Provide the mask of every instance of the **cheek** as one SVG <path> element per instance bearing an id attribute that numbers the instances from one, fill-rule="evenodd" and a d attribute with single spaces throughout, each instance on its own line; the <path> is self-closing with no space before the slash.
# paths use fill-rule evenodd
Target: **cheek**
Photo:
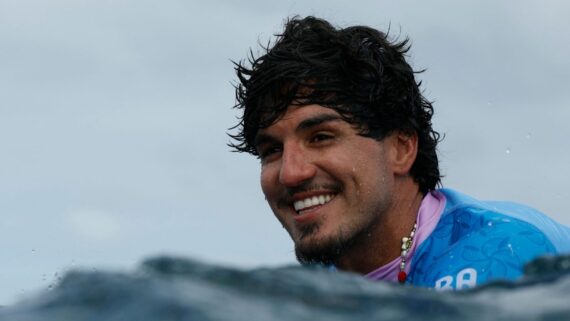
<path id="1" fill-rule="evenodd" d="M 275 175 L 271 169 L 266 166 L 262 166 L 261 168 L 260 177 L 260 184 L 263 192 L 266 196 L 266 198 L 270 196 L 275 188 L 275 179 L 273 176 Z"/>
<path id="2" fill-rule="evenodd" d="M 389 183 L 389 175 L 388 164 L 386 164 L 386 159 L 378 152 L 373 150 L 367 154 L 355 153 L 352 170 L 354 180 L 357 181 L 357 185 L 361 188 L 361 192 L 368 194 L 375 193 L 386 188 Z"/>

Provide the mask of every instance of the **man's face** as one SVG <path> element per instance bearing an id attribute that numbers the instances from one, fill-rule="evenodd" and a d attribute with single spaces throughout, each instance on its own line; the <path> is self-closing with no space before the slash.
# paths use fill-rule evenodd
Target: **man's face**
<path id="1" fill-rule="evenodd" d="M 335 110 L 316 105 L 290 107 L 282 118 L 269 127 L 259 131 L 256 137 L 256 146 L 262 160 L 261 181 L 262 189 L 272 210 L 294 241 L 298 259 L 303 262 L 334 262 L 340 254 L 361 239 L 383 222 L 384 217 L 392 202 L 394 186 L 394 177 L 389 169 L 390 149 L 386 139 L 380 141 L 360 136 L 358 130 L 342 119 Z"/>

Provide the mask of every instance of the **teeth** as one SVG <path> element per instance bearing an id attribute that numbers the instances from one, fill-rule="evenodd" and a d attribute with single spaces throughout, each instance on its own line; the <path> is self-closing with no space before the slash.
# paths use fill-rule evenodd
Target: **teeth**
<path id="1" fill-rule="evenodd" d="M 306 208 L 312 207 L 318 205 L 322 205 L 327 203 L 334 197 L 331 195 L 318 195 L 320 196 L 315 196 L 294 202 L 293 207 L 294 205 L 294 209 L 298 212 Z"/>
<path id="2" fill-rule="evenodd" d="M 319 204 L 319 197 L 315 196 L 311 199 L 313 205 L 315 204 Z"/>

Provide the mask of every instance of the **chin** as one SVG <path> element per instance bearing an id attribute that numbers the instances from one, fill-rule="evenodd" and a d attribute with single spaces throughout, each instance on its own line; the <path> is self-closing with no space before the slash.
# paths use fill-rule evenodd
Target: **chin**
<path id="1" fill-rule="evenodd" d="M 363 243 L 363 240 L 366 240 L 372 226 L 372 224 L 366 228 L 358 229 L 351 229 L 339 230 L 331 235 L 324 233 L 318 233 L 323 231 L 318 229 L 316 225 L 310 234 L 302 233 L 299 239 L 295 244 L 295 252 L 298 261 L 303 264 L 336 264 L 342 256 L 348 253 L 356 247 Z"/>
<path id="2" fill-rule="evenodd" d="M 347 243 L 337 238 L 317 239 L 317 236 L 307 236 L 303 239 L 295 244 L 295 252 L 297 260 L 302 264 L 335 264 L 346 249 Z"/>

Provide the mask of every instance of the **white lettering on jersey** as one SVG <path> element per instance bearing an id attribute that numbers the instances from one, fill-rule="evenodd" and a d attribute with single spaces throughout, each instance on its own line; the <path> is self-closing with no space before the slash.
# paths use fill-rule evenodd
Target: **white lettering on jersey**
<path id="1" fill-rule="evenodd" d="M 477 282 L 477 272 L 475 269 L 471 268 L 466 268 L 459 272 L 457 275 L 456 289 L 460 290 L 461 289 L 473 288 L 476 286 Z"/>
<path id="2" fill-rule="evenodd" d="M 470 288 L 474 288 L 477 283 L 477 271 L 472 268 L 467 268 L 460 271 L 456 276 L 456 284 L 454 284 L 454 277 L 450 275 L 445 276 L 439 279 L 435 283 L 435 290 L 449 290 L 456 289 L 458 290 Z"/>
<path id="3" fill-rule="evenodd" d="M 435 285 L 435 289 L 440 290 L 451 290 L 453 289 L 452 285 L 453 281 L 453 277 L 449 275 L 447 276 L 445 276 L 437 280 Z"/>

